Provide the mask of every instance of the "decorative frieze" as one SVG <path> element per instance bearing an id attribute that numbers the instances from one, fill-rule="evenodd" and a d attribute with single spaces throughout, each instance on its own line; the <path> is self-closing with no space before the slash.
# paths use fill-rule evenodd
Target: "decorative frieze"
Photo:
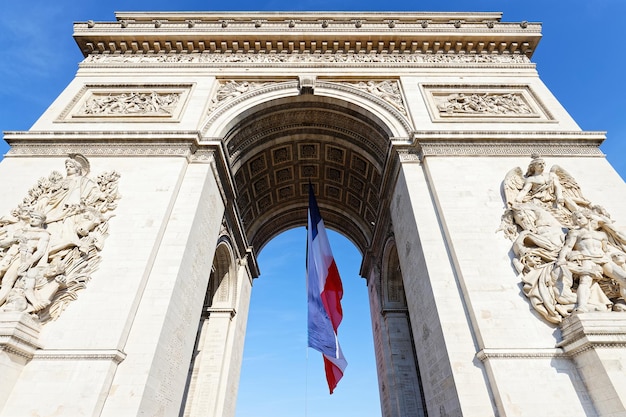
<path id="1" fill-rule="evenodd" d="M 442 141 L 437 143 L 426 143 L 418 142 L 419 151 L 421 155 L 426 156 L 526 156 L 531 154 L 537 152 L 543 155 L 560 156 L 596 156 L 600 157 L 604 155 L 596 144 L 584 144 L 568 142 L 556 143 L 545 143 L 528 141 L 524 143 L 466 143 L 449 141 Z"/>
<path id="2" fill-rule="evenodd" d="M 61 114 L 57 121 L 70 121 L 75 122 L 85 121 L 92 122 L 98 119 L 113 119 L 117 122 L 131 121 L 136 122 L 148 119 L 152 122 L 157 121 L 176 121 L 180 115 L 190 89 L 192 85 L 153 85 L 131 84 L 124 85 L 86 84 Z"/>
<path id="3" fill-rule="evenodd" d="M 523 98 L 520 93 L 505 93 L 499 94 L 479 93 L 475 93 L 467 95 L 463 93 L 453 93 L 446 96 L 436 97 L 437 107 L 442 117 L 448 116 L 469 115 L 510 115 L 514 116 L 521 115 L 532 115 L 533 111 Z"/>
<path id="4" fill-rule="evenodd" d="M 139 92 L 135 92 L 126 93 L 122 92 L 114 93 L 93 93 L 91 97 L 85 101 L 82 107 L 73 116 L 171 116 L 180 98 L 180 93 Z"/>
<path id="5" fill-rule="evenodd" d="M 502 86 L 476 85 L 421 85 L 427 103 L 429 112 L 434 122 L 452 122 L 456 121 L 469 122 L 491 122 L 495 121 L 502 122 L 511 121 L 548 122 L 554 119 L 536 97 L 529 86 L 523 85 L 506 85 Z"/>
<path id="6" fill-rule="evenodd" d="M 7 156 L 63 156 L 72 153 L 81 153 L 94 156 L 188 156 L 191 152 L 191 144 L 187 143 L 178 144 L 158 143 L 143 144 L 139 143 L 129 143 L 52 143 L 48 144 L 42 143 L 33 144 L 19 143 L 12 144 Z"/>
<path id="7" fill-rule="evenodd" d="M 158 65 L 187 64 L 209 66 L 218 66 L 281 65 L 297 66 L 326 65 L 337 65 L 349 67 L 401 66 L 399 67 L 454 65 L 466 66 L 521 65 L 532 65 L 530 60 L 527 56 L 519 54 L 505 54 L 483 53 L 476 54 L 434 53 L 326 53 L 319 52 L 307 53 L 290 53 L 273 51 L 275 53 L 201 53 L 197 52 L 189 53 L 154 54 L 90 54 L 81 63 L 82 67 L 105 65 Z"/>

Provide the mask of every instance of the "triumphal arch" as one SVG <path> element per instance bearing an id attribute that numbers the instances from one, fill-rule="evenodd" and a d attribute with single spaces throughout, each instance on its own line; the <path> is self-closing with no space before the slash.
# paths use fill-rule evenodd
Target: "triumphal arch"
<path id="1" fill-rule="evenodd" d="M 598 149 L 604 133 L 582 131 L 540 79 L 531 59 L 541 37 L 540 23 L 501 21 L 501 13 L 117 13 L 115 22 L 76 22 L 74 37 L 84 57 L 73 80 L 29 131 L 4 133 L 11 149 L 0 165 L 0 416 L 233 416 L 252 281 L 260 274 L 255 255 L 278 233 L 306 223 L 308 181 L 314 186 L 326 225 L 351 239 L 363 255 L 361 274 L 367 280 L 383 416 L 626 416 L 626 186 Z"/>

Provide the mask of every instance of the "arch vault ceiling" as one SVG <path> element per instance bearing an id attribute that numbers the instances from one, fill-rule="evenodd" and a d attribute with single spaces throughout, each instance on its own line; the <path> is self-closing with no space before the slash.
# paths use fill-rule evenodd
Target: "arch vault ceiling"
<path id="1" fill-rule="evenodd" d="M 362 252 L 368 247 L 380 209 L 380 188 L 390 146 L 389 133 L 376 118 L 353 105 L 339 100 L 309 95 L 274 100 L 249 113 L 235 123 L 224 139 L 237 190 L 236 202 L 250 243 L 259 251 L 272 237 L 290 228 L 307 225 L 308 183 L 312 184 L 326 225 L 350 238 Z"/>

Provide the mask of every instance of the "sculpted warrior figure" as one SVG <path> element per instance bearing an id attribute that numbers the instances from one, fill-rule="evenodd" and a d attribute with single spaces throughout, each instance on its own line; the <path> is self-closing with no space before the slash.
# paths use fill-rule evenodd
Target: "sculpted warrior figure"
<path id="1" fill-rule="evenodd" d="M 44 227 L 46 217 L 41 213 L 33 212 L 30 216 L 30 222 L 28 226 L 18 231 L 10 238 L 0 242 L 0 246 L 13 246 L 16 250 L 10 261 L 5 264 L 5 270 L 0 270 L 0 274 L 2 278 L 0 290 L 0 306 L 6 301 L 8 295 L 16 282 L 18 278 L 26 276 L 30 269 L 48 262 L 45 257 L 48 247 L 50 239 L 50 234 Z"/>
<path id="2" fill-rule="evenodd" d="M 554 166 L 546 173 L 544 160 L 537 155 L 533 155 L 526 174 L 522 175 L 521 168 L 513 168 L 505 177 L 503 184 L 506 207 L 500 228 L 512 242 L 513 264 L 523 284 L 523 291 L 536 311 L 548 321 L 557 324 L 570 314 L 591 311 L 626 311 L 626 233 L 615 226 L 609 214 L 602 206 L 594 205 L 582 195 L 580 188 L 572 176 L 560 167 Z"/>
<path id="3" fill-rule="evenodd" d="M 606 223 L 601 219 L 592 222 L 582 211 L 575 211 L 572 216 L 575 227 L 569 231 L 564 245 L 559 254 L 556 265 L 566 269 L 578 278 L 577 301 L 576 310 L 582 312 L 589 311 L 588 305 L 591 287 L 594 282 L 601 281 L 607 277 L 616 280 L 622 288 L 626 288 L 626 272 L 617 264 L 613 260 L 610 254 L 609 235 L 605 229 Z"/>
<path id="4" fill-rule="evenodd" d="M 65 161 L 66 177 L 61 181 L 60 188 L 51 194 L 46 204 L 47 214 L 49 223 L 61 221 L 76 214 L 82 210 L 81 205 L 86 206 L 94 204 L 100 198 L 100 193 L 97 184 L 87 176 L 90 170 L 88 160 L 81 155 L 73 155 Z"/>
<path id="5" fill-rule="evenodd" d="M 54 171 L 48 177 L 41 178 L 24 199 L 10 215 L 0 218 L 0 311 L 16 311 L 30 313 L 43 321 L 57 318 L 67 304 L 76 298 L 76 292 L 83 288 L 100 261 L 99 253 L 107 236 L 108 222 L 119 198 L 118 187 L 119 174 L 114 171 L 101 174 L 95 181 L 88 177 L 90 166 L 88 160 L 83 155 L 73 154 L 65 162 L 66 176 Z"/>

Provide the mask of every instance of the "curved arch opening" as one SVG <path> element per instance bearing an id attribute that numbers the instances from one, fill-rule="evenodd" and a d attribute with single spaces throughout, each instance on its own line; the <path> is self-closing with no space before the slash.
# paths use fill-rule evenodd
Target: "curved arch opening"
<path id="1" fill-rule="evenodd" d="M 375 225 L 381 210 L 381 185 L 389 159 L 391 128 L 370 111 L 354 103 L 334 97 L 313 95 L 300 95 L 273 99 L 243 111 L 225 129 L 223 140 L 234 176 L 237 195 L 237 204 L 250 243 L 259 251 L 274 237 L 287 229 L 306 225 L 309 181 L 313 185 L 320 208 L 324 211 L 324 220 L 328 227 L 339 231 L 347 236 L 363 254 L 371 241 Z"/>
<path id="2" fill-rule="evenodd" d="M 349 365 L 332 397 L 328 393 L 321 354 L 307 347 L 307 321 L 306 272 L 306 229 L 298 226 L 280 234 L 268 243 L 259 255 L 259 264 L 263 271 L 261 277 L 254 281 L 246 334 L 243 363 L 238 396 L 237 417 L 264 416 L 291 416 L 301 414 L 308 397 L 310 411 L 320 415 L 375 415 L 379 413 L 380 405 L 367 285 L 365 280 L 359 276 L 360 253 L 349 240 L 337 232 L 329 230 L 329 238 L 342 280 L 344 289 L 343 307 L 344 317 L 339 329 L 339 340 Z"/>

